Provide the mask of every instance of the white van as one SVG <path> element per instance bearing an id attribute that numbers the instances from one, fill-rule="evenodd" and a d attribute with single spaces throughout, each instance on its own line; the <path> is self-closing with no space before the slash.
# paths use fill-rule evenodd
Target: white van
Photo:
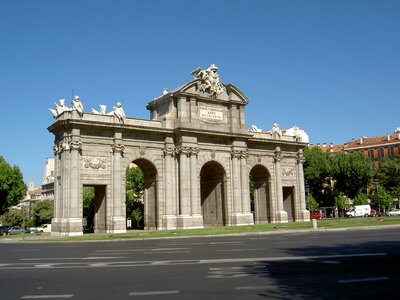
<path id="1" fill-rule="evenodd" d="M 360 217 L 369 216 L 371 212 L 371 208 L 370 205 L 357 205 L 353 207 L 345 214 L 349 217 Z"/>

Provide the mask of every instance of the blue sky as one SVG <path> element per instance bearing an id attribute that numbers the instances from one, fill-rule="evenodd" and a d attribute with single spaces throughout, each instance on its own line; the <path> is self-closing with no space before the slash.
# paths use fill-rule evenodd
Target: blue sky
<path id="1" fill-rule="evenodd" d="M 52 156 L 53 136 L 46 130 L 54 121 L 49 110 L 59 98 L 65 98 L 68 105 L 74 94 L 79 95 L 87 113 L 104 103 L 109 109 L 120 100 L 128 117 L 148 119 L 147 103 L 161 94 L 163 88 L 173 89 L 193 79 L 189 73 L 197 67 L 207 68 L 211 63 L 217 64 L 222 82 L 234 84 L 251 100 L 246 109 L 247 127 L 253 124 L 268 131 L 276 121 L 284 129 L 297 125 L 309 134 L 311 143 L 342 143 L 361 136 L 375 136 L 393 132 L 400 125 L 399 110 L 400 86 L 400 0 L 337 0 L 333 1 L 273 0 L 205 0 L 199 1 L 167 0 L 132 1 L 126 0 L 68 0 L 37 1 L 1 0 L 0 5 L 0 77 L 2 113 L 0 120 L 0 154 L 10 164 L 19 166 L 27 183 L 31 180 L 40 185 L 46 158 Z"/>

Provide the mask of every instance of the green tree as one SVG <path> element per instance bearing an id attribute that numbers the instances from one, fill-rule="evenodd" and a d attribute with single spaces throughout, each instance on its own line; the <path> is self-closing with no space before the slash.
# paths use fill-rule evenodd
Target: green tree
<path id="1" fill-rule="evenodd" d="M 90 186 L 84 186 L 83 189 L 83 217 L 86 218 L 87 222 L 87 227 L 91 227 L 93 225 L 93 221 L 95 212 L 95 202 L 94 200 L 95 196 L 95 192 L 94 187 Z"/>
<path id="2" fill-rule="evenodd" d="M 391 203 L 391 198 L 389 194 L 384 187 L 378 187 L 375 192 L 372 198 L 372 203 L 373 207 L 378 208 L 379 211 L 386 211 L 386 209 L 390 207 Z"/>
<path id="3" fill-rule="evenodd" d="M 306 208 L 311 212 L 313 212 L 317 210 L 319 206 L 314 197 L 310 194 L 308 196 L 307 194 L 306 201 Z"/>
<path id="4" fill-rule="evenodd" d="M 0 156 L 0 215 L 6 212 L 7 208 L 16 205 L 23 197 L 26 193 L 27 189 L 24 183 L 22 174 L 17 166 L 12 167 L 6 162 L 2 156 Z"/>
<path id="5" fill-rule="evenodd" d="M 39 201 L 35 201 L 32 206 L 32 219 L 35 226 L 39 226 L 38 225 L 50 223 L 53 216 L 54 201 L 51 199 L 46 199 Z"/>
<path id="6" fill-rule="evenodd" d="M 339 194 L 339 195 L 335 197 L 335 205 L 338 209 L 339 210 L 339 214 L 347 209 L 347 200 L 346 196 L 342 193 Z"/>
<path id="7" fill-rule="evenodd" d="M 1 223 L 6 226 L 26 226 L 26 221 L 28 220 L 27 211 L 25 207 L 24 207 L 20 209 L 10 209 L 1 216 Z"/>
<path id="8" fill-rule="evenodd" d="M 353 204 L 356 205 L 365 205 L 369 203 L 368 200 L 368 196 L 365 194 L 361 192 L 358 192 L 356 196 L 353 200 Z"/>
<path id="9" fill-rule="evenodd" d="M 131 217 L 136 220 L 132 214 L 136 209 L 135 216 L 138 217 L 139 213 L 138 209 L 141 210 L 143 216 L 143 204 L 141 200 L 143 196 L 144 188 L 144 177 L 142 172 L 140 168 L 136 166 L 127 169 L 126 174 L 126 211 L 127 217 Z M 142 209 L 139 207 L 141 202 Z"/>
<path id="10" fill-rule="evenodd" d="M 304 151 L 305 158 L 304 169 L 304 176 L 311 193 L 317 202 L 325 206 L 330 206 L 333 201 L 333 191 L 330 184 L 332 176 L 332 170 L 330 157 L 328 153 L 323 153 L 321 149 L 317 148 L 305 148 Z"/>
<path id="11" fill-rule="evenodd" d="M 337 193 L 341 192 L 350 198 L 354 198 L 360 191 L 365 192 L 367 191 L 368 187 L 371 183 L 374 176 L 375 175 L 372 162 L 367 156 L 360 152 L 350 154 L 342 152 L 340 153 L 336 153 L 332 155 L 332 160 L 333 178 L 335 182 L 335 188 Z"/>
<path id="12" fill-rule="evenodd" d="M 384 157 L 379 160 L 379 170 L 377 174 L 377 177 L 379 181 L 379 185 L 383 187 L 388 191 L 394 191 L 400 187 L 400 156 L 395 157 L 397 158 L 391 159 L 387 157 Z"/>

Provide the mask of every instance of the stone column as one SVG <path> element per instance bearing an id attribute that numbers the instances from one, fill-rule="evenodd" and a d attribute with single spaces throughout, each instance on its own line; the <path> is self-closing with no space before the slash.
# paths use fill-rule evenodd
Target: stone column
<path id="1" fill-rule="evenodd" d="M 190 221 L 189 223 L 190 217 L 191 208 L 190 197 L 190 178 L 189 167 L 190 167 L 189 163 L 190 147 L 184 147 L 180 146 L 178 149 L 179 155 L 179 208 L 178 227 L 185 228 L 190 227 Z"/>
<path id="2" fill-rule="evenodd" d="M 246 161 L 247 153 L 244 151 L 242 151 L 240 159 L 240 168 L 241 174 L 240 173 L 241 182 L 241 193 L 243 212 L 245 213 L 249 213 L 251 209 L 250 206 L 249 185 L 249 181 L 247 171 L 247 165 Z"/>
<path id="3" fill-rule="evenodd" d="M 122 203 L 124 202 L 122 190 L 123 189 L 122 178 L 123 171 L 122 168 L 122 160 L 124 149 L 124 145 L 119 143 L 120 133 L 116 133 L 116 142 L 112 145 L 113 157 L 112 183 L 112 216 L 111 223 L 106 226 L 109 233 L 126 233 L 126 217 L 123 212 Z"/>
<path id="4" fill-rule="evenodd" d="M 238 214 L 242 213 L 241 191 L 240 190 L 241 185 L 240 176 L 240 169 L 239 160 L 241 155 L 240 151 L 234 150 L 233 150 L 231 154 L 232 160 L 232 181 L 231 181 L 233 193 L 233 212 L 234 214 Z"/>
<path id="5" fill-rule="evenodd" d="M 301 148 L 299 151 L 298 149 L 297 160 L 297 173 L 296 175 L 297 177 L 298 195 L 299 193 L 298 202 L 299 211 L 297 215 L 298 221 L 309 221 L 309 212 L 306 208 L 305 189 L 304 179 L 303 164 L 305 160 L 304 158 L 303 151 Z"/>
<path id="6" fill-rule="evenodd" d="M 199 150 L 198 148 L 191 148 L 190 165 L 190 187 L 191 207 L 192 223 L 191 227 L 195 228 L 198 227 L 203 227 L 203 220 L 201 212 L 201 201 L 199 193 L 199 189 L 200 185 L 199 176 L 197 172 L 197 162 Z"/>
<path id="7" fill-rule="evenodd" d="M 164 173 L 165 183 L 165 200 L 164 198 L 165 206 L 165 214 L 163 217 L 163 225 L 164 229 L 176 229 L 177 225 L 176 220 L 177 220 L 176 215 L 177 210 L 176 207 L 176 200 L 174 196 L 173 184 L 174 180 L 175 173 L 174 168 L 175 168 L 174 161 L 174 157 L 176 152 L 174 147 L 165 147 L 164 149 L 165 169 Z"/>
<path id="8" fill-rule="evenodd" d="M 283 156 L 280 147 L 276 147 L 275 152 L 274 160 L 275 162 L 275 181 L 276 199 L 276 203 L 275 222 L 280 223 L 286 223 L 288 222 L 287 213 L 288 212 L 284 211 L 283 204 L 283 194 L 281 178 L 281 168 L 280 163 L 283 158 Z"/>

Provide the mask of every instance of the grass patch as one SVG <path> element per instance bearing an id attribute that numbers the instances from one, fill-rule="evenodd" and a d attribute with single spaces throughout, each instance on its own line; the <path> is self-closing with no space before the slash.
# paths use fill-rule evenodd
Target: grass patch
<path id="1" fill-rule="evenodd" d="M 104 241 L 136 239 L 156 238 L 202 236 L 213 235 L 240 234 L 247 234 L 267 232 L 274 232 L 296 230 L 308 230 L 312 229 L 312 222 L 291 222 L 289 223 L 259 224 L 255 225 L 243 226 L 217 227 L 210 227 L 198 229 L 166 230 L 144 231 L 134 230 L 121 234 L 85 234 L 81 236 L 67 237 L 51 237 L 50 234 L 43 234 L 37 235 L 27 234 L 1 237 L 0 239 L 6 239 L 45 242 L 89 241 Z M 346 228 L 372 226 L 380 226 L 400 224 L 400 217 L 384 217 L 362 218 L 345 218 L 323 219 L 317 221 L 318 228 L 323 229 Z"/>

